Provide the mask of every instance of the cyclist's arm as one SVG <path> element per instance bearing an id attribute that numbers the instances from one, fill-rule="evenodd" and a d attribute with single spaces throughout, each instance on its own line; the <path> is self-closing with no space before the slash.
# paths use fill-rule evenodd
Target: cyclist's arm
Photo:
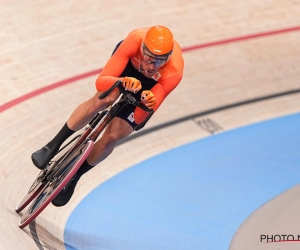
<path id="1" fill-rule="evenodd" d="M 158 82 L 151 90 L 154 95 L 156 99 L 156 104 L 154 108 L 154 111 L 156 111 L 162 103 L 167 96 L 177 87 L 180 82 L 182 78 L 182 72 L 179 73 L 161 82 Z M 142 122 L 146 117 L 148 113 L 137 107 L 134 113 L 135 121 L 138 124 Z"/>
<path id="2" fill-rule="evenodd" d="M 96 80 L 96 87 L 97 91 L 103 92 L 110 88 L 117 80 L 121 80 L 124 78 L 117 77 L 121 75 L 125 68 L 128 62 L 131 58 L 136 50 L 138 46 L 134 39 L 134 36 L 130 34 L 130 35 L 126 37 L 124 41 L 121 43 L 119 47 L 109 60 L 107 62 L 105 66 L 99 76 Z"/>

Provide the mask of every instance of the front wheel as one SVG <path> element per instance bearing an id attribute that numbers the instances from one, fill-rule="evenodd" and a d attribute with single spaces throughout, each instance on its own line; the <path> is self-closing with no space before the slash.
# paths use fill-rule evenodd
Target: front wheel
<path id="1" fill-rule="evenodd" d="M 41 191 L 44 188 L 45 184 L 44 179 L 45 175 L 45 171 L 41 171 L 35 180 L 32 185 L 27 192 L 20 201 L 14 210 L 18 213 L 24 209 Z"/>
<path id="2" fill-rule="evenodd" d="M 54 180 L 44 185 L 43 189 L 39 192 L 38 196 L 32 201 L 27 210 L 22 217 L 19 223 L 19 227 L 22 228 L 26 226 L 36 218 L 47 206 L 58 194 L 69 182 L 74 175 L 87 157 L 91 151 L 94 145 L 93 141 L 90 140 L 86 143 L 81 146 L 76 150 L 65 160 L 60 163 L 60 175 L 55 176 Z"/>

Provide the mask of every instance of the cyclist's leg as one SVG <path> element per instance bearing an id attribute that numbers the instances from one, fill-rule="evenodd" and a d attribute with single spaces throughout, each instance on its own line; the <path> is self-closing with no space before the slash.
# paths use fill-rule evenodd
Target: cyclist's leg
<path id="1" fill-rule="evenodd" d="M 71 135 L 76 131 L 80 129 L 86 125 L 94 116 L 98 112 L 104 109 L 113 103 L 117 99 L 119 95 L 119 91 L 113 91 L 111 94 L 102 100 L 97 99 L 101 93 L 97 92 L 93 97 L 79 105 L 74 111 L 69 118 L 67 122 L 59 132 L 48 144 L 32 154 L 32 160 L 35 166 L 40 169 L 44 169 L 48 163 L 54 156 L 59 149 L 62 143 Z"/>
<path id="2" fill-rule="evenodd" d="M 122 119 L 118 117 L 117 117 L 112 120 L 112 121 L 107 127 L 101 138 L 96 142 L 92 151 L 88 157 L 87 159 L 88 163 L 95 166 L 96 165 L 108 157 L 112 152 L 118 141 L 130 135 L 133 131 L 133 130 L 132 126 Z"/>
<path id="3" fill-rule="evenodd" d="M 112 91 L 111 94 L 102 100 L 98 98 L 101 93 L 102 92 L 96 92 L 96 93 L 93 97 L 79 105 L 73 112 L 69 118 L 67 122 L 69 128 L 76 131 L 80 129 L 86 125 L 95 115 L 98 112 L 103 110 L 113 103 L 118 97 L 120 93 L 118 92 L 120 91 Z"/>
<path id="4" fill-rule="evenodd" d="M 73 194 L 78 181 L 79 181 L 80 177 L 106 158 L 111 154 L 114 148 L 118 141 L 126 137 L 131 134 L 133 130 L 132 126 L 122 119 L 116 116 L 107 127 L 104 132 L 101 138 L 97 141 L 88 157 L 84 162 L 78 171 L 74 179 L 70 183 L 67 189 L 66 189 L 61 192 L 53 199 L 52 204 L 57 207 L 62 206 L 68 203 L 71 198 Z"/>

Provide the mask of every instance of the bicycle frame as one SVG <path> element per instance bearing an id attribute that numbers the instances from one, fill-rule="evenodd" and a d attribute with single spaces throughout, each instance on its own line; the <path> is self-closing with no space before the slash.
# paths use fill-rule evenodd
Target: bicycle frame
<path id="1" fill-rule="evenodd" d="M 144 127 L 146 123 L 151 117 L 155 111 L 149 109 L 138 102 L 132 95 L 132 94 L 125 89 L 121 85 L 123 81 L 117 81 L 112 87 L 105 92 L 100 95 L 98 99 L 103 99 L 109 95 L 115 88 L 119 89 L 121 96 L 122 94 L 120 101 L 115 104 L 110 111 L 105 110 L 98 114 L 89 122 L 89 126 L 76 143 L 69 151 L 62 160 L 66 158 L 76 150 L 82 143 L 86 143 L 88 139 L 96 142 L 97 139 L 106 127 L 127 104 L 132 104 L 142 109 L 148 113 L 148 115 L 144 121 L 140 124 L 136 126 L 134 130 L 137 131 Z M 104 118 L 101 122 L 101 120 L 104 116 Z"/>

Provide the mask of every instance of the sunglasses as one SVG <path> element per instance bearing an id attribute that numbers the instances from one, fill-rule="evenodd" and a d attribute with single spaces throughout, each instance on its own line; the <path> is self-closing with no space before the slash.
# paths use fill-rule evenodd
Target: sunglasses
<path id="1" fill-rule="evenodd" d="M 143 61 L 144 61 L 148 64 L 154 64 L 155 67 L 161 67 L 167 62 L 169 57 L 171 53 L 166 55 L 158 56 L 155 55 L 149 51 L 147 47 L 146 47 L 144 43 L 142 46 L 142 53 Z"/>
<path id="2" fill-rule="evenodd" d="M 148 64 L 154 64 L 155 67 L 160 67 L 166 63 L 166 59 L 168 58 L 165 59 L 161 59 L 153 57 L 147 54 L 143 54 L 143 61 L 144 61 Z"/>

